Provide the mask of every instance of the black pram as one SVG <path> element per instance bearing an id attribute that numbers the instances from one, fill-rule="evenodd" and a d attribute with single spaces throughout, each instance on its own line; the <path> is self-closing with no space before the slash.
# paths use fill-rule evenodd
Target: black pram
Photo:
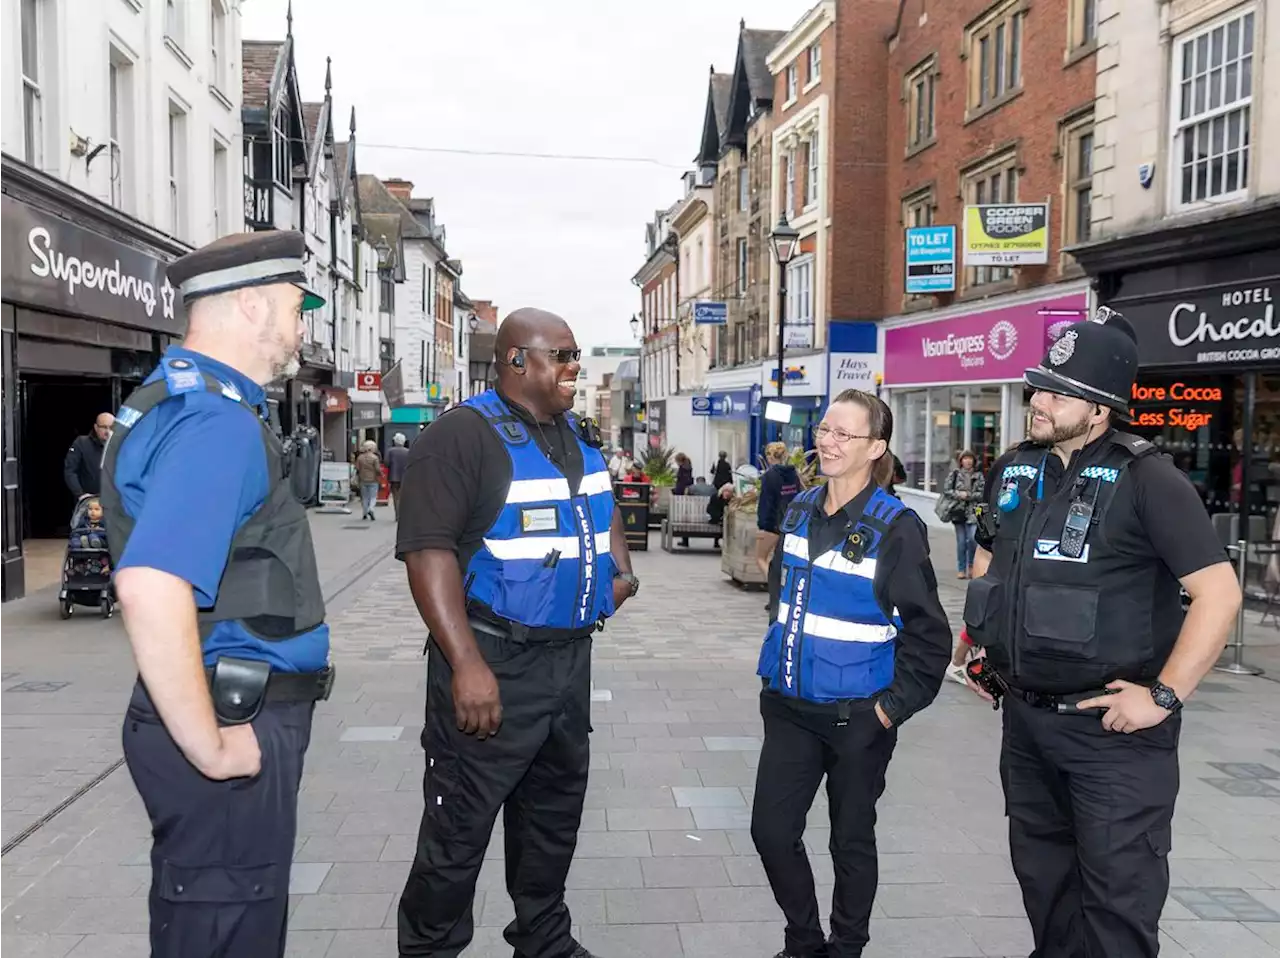
<path id="1" fill-rule="evenodd" d="M 78 501 L 71 518 L 71 530 L 62 570 L 59 594 L 60 614 L 63 619 L 70 618 L 76 605 L 97 606 L 103 618 L 109 618 L 113 614 L 115 598 L 111 580 L 112 567 L 101 505 L 97 497 L 87 497 Z"/>

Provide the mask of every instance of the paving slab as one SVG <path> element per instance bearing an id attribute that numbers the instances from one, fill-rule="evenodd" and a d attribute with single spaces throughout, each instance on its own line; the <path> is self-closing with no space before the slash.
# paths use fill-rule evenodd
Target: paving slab
<path id="1" fill-rule="evenodd" d="M 603 958 L 737 958 L 772 955 L 782 946 L 782 921 L 750 837 L 750 808 L 762 735 L 754 671 L 764 622 L 763 597 L 730 585 L 714 556 L 669 555 L 654 550 L 633 556 L 643 590 L 594 641 L 591 779 L 567 897 L 579 939 Z M 301 794 L 288 954 L 315 957 L 394 955 L 396 904 L 413 855 L 421 806 L 424 630 L 397 562 L 386 560 L 360 575 L 329 570 L 342 597 L 331 617 L 339 681 L 333 697 L 319 708 Z M 903 727 L 879 810 L 880 881 L 866 958 L 1003 958 L 1030 953 L 1030 935 L 1009 860 L 998 773 L 999 716 L 960 687 L 945 682 L 934 705 Z M 1270 792 L 1280 786 L 1280 688 L 1271 678 L 1215 674 L 1193 701 L 1213 708 L 1187 711 L 1181 747 L 1182 781 L 1170 865 L 1174 889 L 1164 910 L 1162 956 L 1280 955 L 1280 797 Z M 6 684 L 66 682 L 59 689 L 4 694 L 4 834 L 10 838 L 118 760 L 120 709 L 134 673 L 117 623 L 56 622 L 56 604 L 5 620 Z M 145 953 L 148 826 L 126 770 L 118 769 L 3 857 L 5 954 L 72 956 Z M 501 932 L 510 917 L 499 832 L 490 846 L 477 883 L 476 934 L 467 956 L 510 956 Z M 825 791 L 819 789 L 804 837 L 826 921 L 833 885 Z M 964 585 L 952 578 L 949 533 L 933 542 L 942 602 L 958 624 Z M 339 523 L 324 533 L 333 547 L 356 548 Z M 391 530 L 381 523 L 359 534 L 360 547 Z"/>

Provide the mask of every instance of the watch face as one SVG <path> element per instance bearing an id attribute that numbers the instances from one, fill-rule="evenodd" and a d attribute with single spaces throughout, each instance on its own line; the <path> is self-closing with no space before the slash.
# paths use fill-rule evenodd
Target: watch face
<path id="1" fill-rule="evenodd" d="M 1152 689 L 1153 698 L 1158 705 L 1166 709 L 1172 709 L 1175 705 L 1177 701 L 1177 697 L 1173 690 L 1164 686 L 1157 686 Z"/>

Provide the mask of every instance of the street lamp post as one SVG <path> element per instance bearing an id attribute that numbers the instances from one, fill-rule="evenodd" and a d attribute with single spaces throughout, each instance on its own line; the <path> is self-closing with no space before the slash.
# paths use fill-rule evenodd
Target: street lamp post
<path id="1" fill-rule="evenodd" d="M 637 394 L 636 399 L 637 412 L 643 404 L 644 335 L 641 326 L 641 319 L 634 313 L 629 322 L 633 335 L 640 343 L 640 352 L 638 356 L 636 390 Z M 634 452 L 635 439 L 634 434 L 636 430 L 633 426 L 633 434 L 632 441 Z M 639 423 L 634 416 L 633 421 Z"/>
<path id="2" fill-rule="evenodd" d="M 780 401 L 783 397 L 784 387 L 785 310 L 787 294 L 786 273 L 787 267 L 797 249 L 799 236 L 798 231 L 788 223 L 784 211 L 770 236 L 771 243 L 779 271 L 778 327 L 777 346 L 777 396 Z"/>

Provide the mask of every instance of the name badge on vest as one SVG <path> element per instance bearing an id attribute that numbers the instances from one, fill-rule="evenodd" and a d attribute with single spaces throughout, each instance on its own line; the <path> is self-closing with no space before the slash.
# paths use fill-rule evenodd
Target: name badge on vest
<path id="1" fill-rule="evenodd" d="M 544 508 L 521 509 L 520 515 L 521 521 L 521 529 L 523 533 L 555 532 L 558 528 L 557 513 L 555 507 L 542 507 Z"/>

